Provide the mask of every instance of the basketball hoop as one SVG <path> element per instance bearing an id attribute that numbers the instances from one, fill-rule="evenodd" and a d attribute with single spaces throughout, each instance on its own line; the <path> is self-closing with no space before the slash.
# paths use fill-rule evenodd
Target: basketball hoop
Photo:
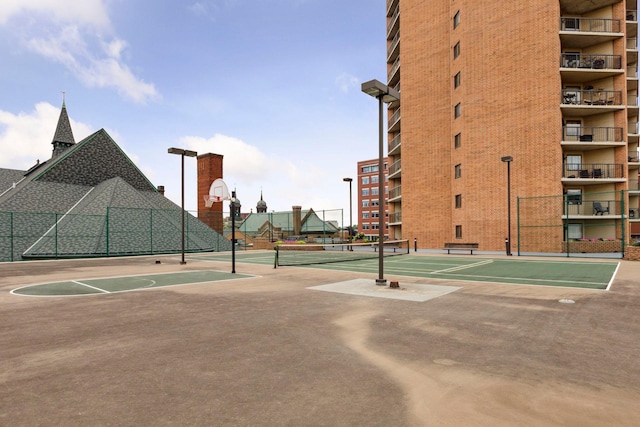
<path id="1" fill-rule="evenodd" d="M 213 203 L 218 203 L 224 200 L 230 200 L 229 193 L 228 189 L 225 183 L 222 179 L 216 179 L 210 186 L 209 194 L 203 196 L 205 207 L 209 208 L 213 206 Z"/>

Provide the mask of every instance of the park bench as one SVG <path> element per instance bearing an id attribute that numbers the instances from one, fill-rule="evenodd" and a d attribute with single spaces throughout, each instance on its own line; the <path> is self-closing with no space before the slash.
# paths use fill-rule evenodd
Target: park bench
<path id="1" fill-rule="evenodd" d="M 450 254 L 452 249 L 453 250 L 469 250 L 471 255 L 473 255 L 473 251 L 474 249 L 478 249 L 479 244 L 477 243 L 445 243 L 444 248 L 444 250 L 447 250 L 447 253 Z"/>

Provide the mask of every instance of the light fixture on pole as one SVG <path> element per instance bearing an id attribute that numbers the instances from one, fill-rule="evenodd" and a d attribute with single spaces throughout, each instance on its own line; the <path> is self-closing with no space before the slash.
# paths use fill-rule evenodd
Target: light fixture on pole
<path id="1" fill-rule="evenodd" d="M 177 148 L 172 148 L 167 149 L 169 154 L 173 154 L 180 155 L 182 160 L 181 163 L 181 185 L 182 203 L 181 207 L 182 209 L 181 236 L 182 240 L 181 247 L 181 260 L 180 264 L 186 264 L 185 257 L 185 226 L 184 185 L 184 157 L 196 157 L 198 152 Z"/>
<path id="2" fill-rule="evenodd" d="M 353 179 L 348 177 L 344 178 L 343 177 L 343 181 L 349 183 L 349 225 L 348 229 L 349 237 L 349 242 L 351 245 L 352 241 L 352 228 L 353 224 L 352 213 L 352 183 Z M 354 249 L 350 246 L 349 250 L 351 251 Z"/>
<path id="3" fill-rule="evenodd" d="M 384 213 L 384 199 L 385 195 L 384 190 L 384 149 L 383 142 L 384 138 L 383 131 L 383 104 L 400 100 L 400 95 L 398 91 L 385 85 L 381 82 L 377 80 L 371 80 L 361 84 L 361 90 L 365 93 L 379 100 L 379 160 L 378 164 L 379 204 L 379 236 L 378 240 L 379 262 L 379 276 L 376 280 L 376 285 L 382 286 L 386 284 L 384 277 L 383 245 L 384 237 L 385 218 Z"/>
<path id="4" fill-rule="evenodd" d="M 510 164 L 513 160 L 513 156 L 505 156 L 501 157 L 501 161 L 507 163 L 507 207 L 508 213 L 507 217 L 508 221 L 508 230 L 507 237 L 505 242 L 506 246 L 506 256 L 512 256 L 511 249 L 511 197 L 510 168 Z"/>

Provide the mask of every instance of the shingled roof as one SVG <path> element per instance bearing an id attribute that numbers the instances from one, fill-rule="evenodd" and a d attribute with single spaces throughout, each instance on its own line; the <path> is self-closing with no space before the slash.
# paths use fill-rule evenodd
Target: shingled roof
<path id="1" fill-rule="evenodd" d="M 57 126 L 52 158 L 25 171 L 0 169 L 0 262 L 26 258 L 103 256 L 181 252 L 181 207 L 162 195 L 112 139 L 103 128 L 76 144 L 73 139 L 65 105 Z M 231 246 L 228 240 L 191 215 L 187 215 L 185 223 L 185 251 L 231 250 Z"/>

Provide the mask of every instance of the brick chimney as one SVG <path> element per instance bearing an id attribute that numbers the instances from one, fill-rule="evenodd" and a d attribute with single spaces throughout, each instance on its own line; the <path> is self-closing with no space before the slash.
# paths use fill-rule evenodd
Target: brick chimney
<path id="1" fill-rule="evenodd" d="M 293 214 L 293 233 L 295 236 L 299 236 L 301 232 L 301 223 L 302 219 L 301 214 L 301 206 L 292 206 Z"/>

